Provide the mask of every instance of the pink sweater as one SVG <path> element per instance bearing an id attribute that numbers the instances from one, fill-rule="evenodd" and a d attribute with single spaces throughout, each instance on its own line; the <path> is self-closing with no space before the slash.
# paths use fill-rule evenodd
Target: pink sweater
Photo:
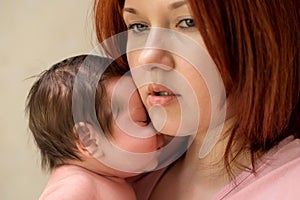
<path id="1" fill-rule="evenodd" d="M 233 200 L 296 200 L 300 199 L 300 140 L 292 137 L 288 137 L 277 146 L 272 149 L 265 155 L 262 158 L 258 163 L 257 175 L 245 171 L 236 178 L 236 186 L 233 182 L 224 187 L 213 199 L 214 200 L 228 199 Z"/>
<path id="2" fill-rule="evenodd" d="M 287 200 L 300 200 L 300 140 L 290 136 L 284 140 L 278 145 L 265 154 L 260 161 L 257 162 L 257 174 L 255 175 L 246 171 L 242 173 L 232 182 L 227 185 L 212 198 L 212 200 Z M 134 181 L 134 187 L 136 191 L 138 200 L 148 200 L 156 184 L 166 171 L 166 168 L 158 171 L 147 174 Z"/>

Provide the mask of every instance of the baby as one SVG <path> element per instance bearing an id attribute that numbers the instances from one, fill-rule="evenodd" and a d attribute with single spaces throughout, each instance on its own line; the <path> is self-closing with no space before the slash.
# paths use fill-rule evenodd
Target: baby
<path id="1" fill-rule="evenodd" d="M 39 199 L 55 200 L 60 199 L 80 200 L 85 199 L 91 200 L 95 199 L 126 200 L 136 199 L 134 191 L 124 178 L 136 175 L 144 171 L 154 169 L 157 163 L 154 153 L 164 145 L 163 136 L 157 133 L 149 123 L 149 118 L 138 93 L 130 76 L 126 75 L 109 59 L 91 55 L 80 55 L 63 60 L 41 74 L 39 78 L 32 87 L 27 98 L 26 110 L 29 116 L 29 126 L 41 155 L 42 167 L 51 171 L 51 175 L 49 181 Z M 136 154 L 143 155 L 142 159 L 134 159 Z"/>

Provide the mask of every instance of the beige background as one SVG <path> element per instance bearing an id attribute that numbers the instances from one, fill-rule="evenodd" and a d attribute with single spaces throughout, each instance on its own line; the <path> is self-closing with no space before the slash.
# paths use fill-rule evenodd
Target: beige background
<path id="1" fill-rule="evenodd" d="M 35 79 L 26 79 L 29 77 L 37 74 L 63 58 L 82 53 L 88 53 L 92 50 L 95 43 L 92 28 L 92 17 L 91 12 L 93 0 L 0 0 L 0 90 L 1 94 L 0 103 L 1 112 L 0 117 L 1 132 L 0 147 L 0 200 L 32 200 L 37 199 L 46 183 L 48 175 L 42 172 L 39 165 L 39 156 L 31 137 L 27 125 L 27 120 L 24 113 L 25 100 L 30 87 Z"/>

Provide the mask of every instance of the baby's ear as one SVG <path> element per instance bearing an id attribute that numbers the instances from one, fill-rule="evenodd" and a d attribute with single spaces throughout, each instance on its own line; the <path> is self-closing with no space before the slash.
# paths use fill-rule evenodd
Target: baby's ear
<path id="1" fill-rule="evenodd" d="M 96 131 L 91 124 L 83 122 L 80 122 L 75 124 L 74 131 L 77 135 L 79 139 L 78 138 L 77 147 L 78 149 L 84 156 L 89 157 L 100 158 L 103 156 L 103 152 L 101 148 L 100 147 L 100 137 L 98 133 Z"/>

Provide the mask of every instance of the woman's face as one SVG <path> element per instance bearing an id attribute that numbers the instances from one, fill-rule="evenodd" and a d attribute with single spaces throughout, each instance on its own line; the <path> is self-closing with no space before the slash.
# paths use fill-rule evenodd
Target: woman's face
<path id="1" fill-rule="evenodd" d="M 193 131 L 203 131 L 207 129 L 210 123 L 211 109 L 211 100 L 208 88 L 203 78 L 195 67 L 183 56 L 164 50 L 163 43 L 173 37 L 172 33 L 177 33 L 191 39 L 206 52 L 206 49 L 201 36 L 197 28 L 195 27 L 193 18 L 186 1 L 178 0 L 125 0 L 123 15 L 126 24 L 130 32 L 128 33 L 127 56 L 134 80 L 139 89 L 142 100 L 148 111 L 155 128 L 162 133 L 174 136 L 192 134 Z M 129 48 L 140 41 L 137 40 L 144 37 L 144 42 L 149 46 L 158 46 L 163 48 L 143 48 L 132 50 Z M 187 53 L 189 46 L 178 50 L 180 52 Z M 176 35 L 173 42 L 184 41 L 184 39 L 178 39 Z M 189 128 L 196 124 L 197 128 Z M 170 30 L 170 35 L 164 30 Z"/>

